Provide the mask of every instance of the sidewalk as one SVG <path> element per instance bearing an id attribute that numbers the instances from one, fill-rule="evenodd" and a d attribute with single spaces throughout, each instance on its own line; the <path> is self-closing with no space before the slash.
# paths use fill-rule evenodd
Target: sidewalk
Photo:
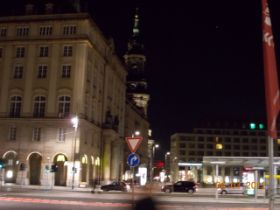
<path id="1" fill-rule="evenodd" d="M 9 183 L 1 186 L 0 187 L 0 191 L 7 190 L 15 189 L 20 190 L 28 189 L 31 190 L 50 190 L 67 191 L 85 192 L 91 192 L 92 188 L 88 187 L 75 187 L 73 190 L 71 186 L 52 186 L 34 185 L 25 185 L 11 184 Z"/>

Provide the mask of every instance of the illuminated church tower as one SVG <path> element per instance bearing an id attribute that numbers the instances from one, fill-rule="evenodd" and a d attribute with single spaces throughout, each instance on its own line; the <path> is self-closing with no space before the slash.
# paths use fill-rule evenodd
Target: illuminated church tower
<path id="1" fill-rule="evenodd" d="M 147 112 L 148 102 L 151 96 L 148 94 L 147 79 L 146 81 L 145 68 L 146 57 L 144 54 L 144 48 L 142 42 L 141 35 L 140 37 L 139 18 L 138 9 L 136 9 L 136 14 L 135 12 L 134 19 L 133 33 L 128 43 L 128 50 L 124 56 L 126 64 L 128 69 L 127 86 L 127 91 L 128 99 L 131 100 L 147 117 Z"/>

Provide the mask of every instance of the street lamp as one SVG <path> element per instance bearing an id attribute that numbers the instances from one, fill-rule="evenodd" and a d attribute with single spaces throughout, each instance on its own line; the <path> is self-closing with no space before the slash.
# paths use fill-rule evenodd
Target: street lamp
<path id="1" fill-rule="evenodd" d="M 78 128 L 79 120 L 80 119 L 76 116 L 71 119 L 71 120 L 74 130 L 74 141 L 73 156 L 73 161 L 72 174 L 73 172 L 72 177 L 72 189 L 74 189 L 75 176 L 76 170 L 75 165 L 75 161 L 76 145 L 77 130 Z"/>
<path id="2" fill-rule="evenodd" d="M 169 150 L 167 153 L 166 151 L 165 158 L 165 168 L 167 180 L 169 180 L 169 176 L 170 166 L 170 159 L 168 162 L 168 157 L 170 154 Z"/>
<path id="3" fill-rule="evenodd" d="M 150 181 L 153 182 L 154 170 L 154 163 L 155 149 L 158 148 L 159 148 L 159 144 L 153 144 L 152 147 L 151 157 L 150 164 L 150 170 L 151 168 L 150 177 Z"/>

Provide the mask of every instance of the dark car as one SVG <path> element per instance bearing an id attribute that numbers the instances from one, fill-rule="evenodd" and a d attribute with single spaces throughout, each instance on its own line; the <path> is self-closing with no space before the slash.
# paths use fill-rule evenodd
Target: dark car
<path id="1" fill-rule="evenodd" d="M 113 182 L 107 185 L 103 185 L 101 186 L 101 190 L 106 191 L 122 191 L 126 192 L 130 190 L 130 186 L 124 182 L 114 181 L 116 182 Z"/>
<path id="2" fill-rule="evenodd" d="M 197 191 L 197 187 L 195 182 L 191 181 L 179 181 L 173 184 L 169 184 L 162 186 L 162 189 L 160 189 L 164 192 L 187 192 L 192 193 Z"/>

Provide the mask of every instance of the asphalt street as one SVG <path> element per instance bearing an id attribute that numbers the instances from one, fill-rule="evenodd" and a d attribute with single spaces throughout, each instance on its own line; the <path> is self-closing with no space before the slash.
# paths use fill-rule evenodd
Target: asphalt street
<path id="1" fill-rule="evenodd" d="M 98 210 L 101 209 L 105 210 L 110 209 L 132 209 L 132 199 L 133 197 L 135 202 L 138 200 L 151 195 L 147 193 L 136 194 L 132 197 L 131 193 L 97 193 L 93 194 L 88 191 L 80 192 L 79 191 L 47 190 L 17 189 L 7 189 L 0 192 L 0 210 L 18 210 L 19 208 L 22 210 L 34 210 L 32 209 L 41 210 L 57 210 L 70 209 L 68 210 L 76 209 L 83 210 L 94 209 Z M 157 209 L 178 210 L 182 209 L 209 210 L 231 210 L 235 209 L 250 210 L 252 209 L 263 210 L 267 209 L 267 200 L 263 198 L 260 198 L 256 200 L 253 198 L 237 196 L 229 197 L 223 196 L 216 200 L 212 195 L 202 197 L 197 194 L 193 194 L 175 193 L 169 194 L 159 193 L 157 194 L 152 194 L 152 196 L 157 205 Z M 274 209 L 276 210 L 280 209 L 277 201 Z"/>

